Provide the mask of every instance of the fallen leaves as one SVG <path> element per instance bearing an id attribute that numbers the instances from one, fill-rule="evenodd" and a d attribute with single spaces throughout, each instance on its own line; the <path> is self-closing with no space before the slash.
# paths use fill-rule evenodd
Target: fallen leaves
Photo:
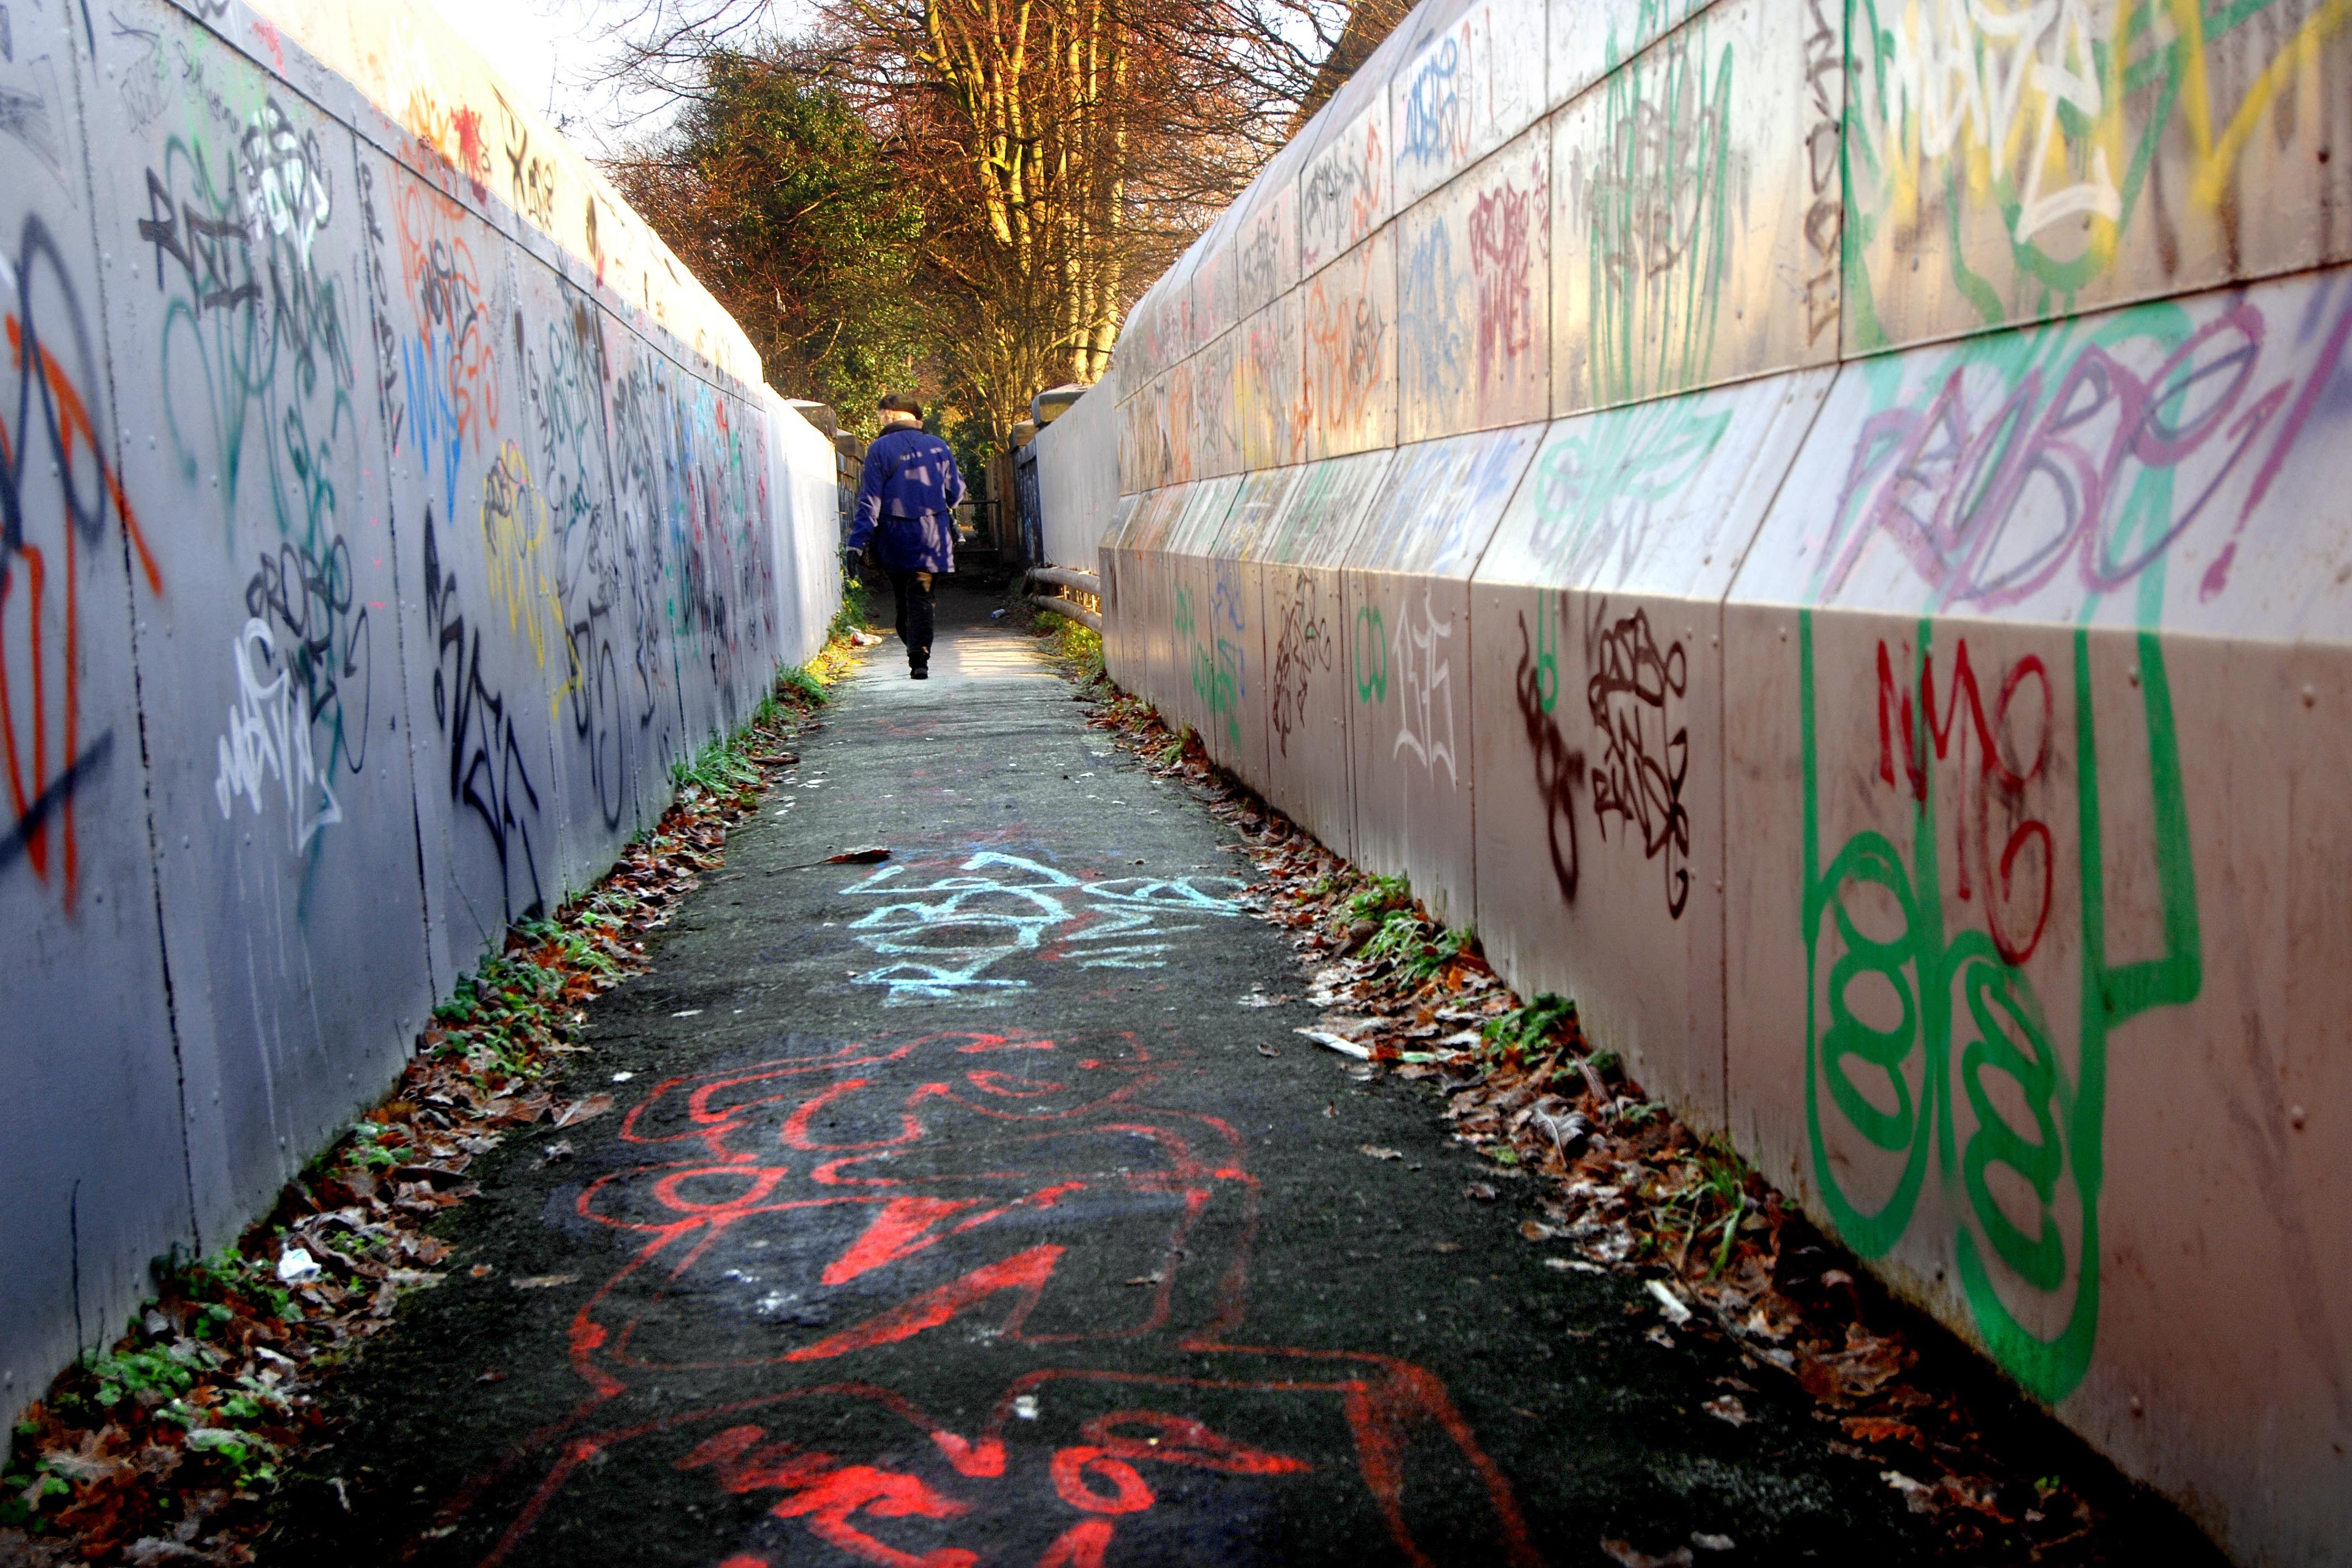
<path id="1" fill-rule="evenodd" d="M 1328 1030 L 1302 1028 L 1294 1030 L 1316 1043 L 1340 1054 L 1360 1061 L 1371 1059 L 1372 1052 L 1364 1046 Z"/>
<path id="2" fill-rule="evenodd" d="M 551 1124 L 559 1128 L 571 1127 L 601 1115 L 610 1111 L 614 1103 L 614 1097 L 607 1093 L 600 1093 L 569 1103 L 554 1114 Z"/>
<path id="3" fill-rule="evenodd" d="M 1652 1279 L 1645 1281 L 1645 1288 L 1657 1302 L 1661 1312 L 1671 1325 L 1679 1327 L 1690 1321 L 1693 1315 L 1691 1310 L 1673 1290 L 1661 1280 Z"/>
<path id="4" fill-rule="evenodd" d="M 1653 1555 L 1638 1550 L 1622 1539 L 1604 1539 L 1600 1542 L 1602 1552 L 1624 1568 L 1691 1568 L 1694 1559 L 1691 1549 L 1686 1545 L 1660 1555 Z"/>

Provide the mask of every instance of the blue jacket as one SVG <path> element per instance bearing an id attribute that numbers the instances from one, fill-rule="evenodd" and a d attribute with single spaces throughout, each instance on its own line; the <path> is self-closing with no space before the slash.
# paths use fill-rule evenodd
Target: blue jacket
<path id="1" fill-rule="evenodd" d="M 950 509 L 966 497 L 967 487 L 947 443 L 913 426 L 901 426 L 883 434 L 868 448 L 846 547 L 864 549 L 871 538 L 875 559 L 887 571 L 952 572 L 956 532 Z"/>

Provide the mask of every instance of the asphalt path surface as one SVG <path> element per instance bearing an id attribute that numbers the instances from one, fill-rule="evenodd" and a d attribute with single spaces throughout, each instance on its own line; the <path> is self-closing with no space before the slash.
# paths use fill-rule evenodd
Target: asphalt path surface
<path id="1" fill-rule="evenodd" d="M 1925 1559 L 1937 1537 L 1799 1395 L 1713 1337 L 1657 1343 L 1655 1307 L 1634 1280 L 1563 1270 L 1517 1233 L 1532 1192 L 1472 1201 L 1480 1162 L 1448 1139 L 1431 1088 L 1379 1079 L 1292 1032 L 1316 1019 L 1290 947 L 1249 911 L 1233 836 L 1178 784 L 1154 780 L 1095 729 L 1027 638 L 991 626 L 975 597 L 947 592 L 933 680 L 913 684 L 888 643 L 801 744 L 803 765 L 729 841 L 727 857 L 653 947 L 654 969 L 598 1000 L 566 1092 L 613 1093 L 614 1111 L 562 1132 L 536 1129 L 477 1164 L 485 1195 L 452 1212 L 447 1282 L 415 1295 L 349 1379 L 359 1424 L 339 1448 L 352 1484 L 313 1553 L 440 1563 L 759 1565 L 1604 1563 L 1604 1539 L 1707 1563 Z M 808 863 L 869 843 L 892 849 L 877 866 Z M 1744 1426 L 1706 1413 L 1738 1378 Z"/>

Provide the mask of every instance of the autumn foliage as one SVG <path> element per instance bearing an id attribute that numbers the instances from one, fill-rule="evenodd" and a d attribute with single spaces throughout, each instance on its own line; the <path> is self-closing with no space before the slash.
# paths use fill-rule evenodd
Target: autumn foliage
<path id="1" fill-rule="evenodd" d="M 787 42 L 760 25 L 772 20 L 765 0 L 649 0 L 625 69 L 686 94 L 695 105 L 674 127 L 613 167 L 624 190 L 753 334 L 781 391 L 828 397 L 847 415 L 865 413 L 875 373 L 886 369 L 943 388 L 969 420 L 1001 438 L 1041 388 L 1102 378 L 1125 309 L 1405 12 L 1399 0 L 833 0 L 810 33 Z M 755 104 L 802 106 L 780 116 Z"/>

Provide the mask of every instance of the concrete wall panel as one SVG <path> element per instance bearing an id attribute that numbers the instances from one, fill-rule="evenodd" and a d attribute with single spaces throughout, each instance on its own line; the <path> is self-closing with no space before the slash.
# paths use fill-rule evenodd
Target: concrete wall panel
<path id="1" fill-rule="evenodd" d="M 1244 335 L 1237 329 L 1223 333 L 1191 361 L 1194 431 L 1192 442 L 1192 473 L 1202 477 L 1234 475 L 1243 467 L 1242 381 L 1249 363 Z"/>
<path id="2" fill-rule="evenodd" d="M 141 612 L 141 684 L 162 902 L 189 1113 L 184 1134 L 199 1230 L 223 1239 L 274 1193 L 360 1101 L 395 1077 L 431 1005 L 401 643 L 395 543 L 369 312 L 363 211 L 352 196 L 352 134 L 173 8 L 154 2 L 123 5 L 97 42 L 96 75 L 115 81 L 139 74 L 160 46 L 175 60 L 172 93 L 96 94 L 83 122 L 120 162 L 97 186 L 98 234 L 125 262 L 105 274 L 110 344 L 147 373 L 116 378 L 124 443 L 123 494 L 135 516 L 163 520 L 148 546 L 168 591 Z"/>
<path id="3" fill-rule="evenodd" d="M 1267 772 L 1272 794 L 1309 831 L 1342 853 L 1352 853 L 1354 836 L 1353 754 L 1349 737 L 1354 697 L 1347 645 L 1351 624 L 1340 568 L 1391 466 L 1392 453 L 1382 451 L 1309 464 L 1267 522 L 1255 557 L 1262 562 L 1262 619 L 1268 645 L 1263 695 L 1268 739 Z"/>
<path id="4" fill-rule="evenodd" d="M 2039 320 L 2092 308 L 2261 277 L 2352 256 L 2352 168 L 2340 151 L 2352 138 L 2352 33 L 2327 0 L 2195 1 L 2168 8 L 2162 23 L 2126 0 L 2066 0 L 2019 12 L 1942 0 L 1925 5 L 1853 0 L 1846 152 L 1852 235 L 1845 281 L 1846 337 L 1856 351 Z"/>
<path id="5" fill-rule="evenodd" d="M 1195 403 L 1194 382 L 1202 371 L 1197 356 L 1179 361 L 1154 383 L 1155 413 L 1160 423 L 1163 440 L 1159 473 L 1164 483 L 1184 483 L 1210 476 L 1196 461 L 1196 443 L 1201 428 Z"/>
<path id="6" fill-rule="evenodd" d="M 1299 172 L 1297 199 L 1301 275 L 1308 277 L 1358 246 L 1386 222 L 1394 208 L 1390 162 L 1389 109 L 1385 97 L 1360 109 L 1356 119 Z"/>
<path id="7" fill-rule="evenodd" d="M 1171 528 L 1162 549 L 1176 568 L 1171 579 L 1166 637 L 1154 644 L 1154 670 L 1174 700 L 1163 707 L 1174 727 L 1188 726 L 1204 737 L 1221 728 L 1223 716 L 1232 716 L 1247 672 L 1239 664 L 1244 651 L 1230 627 L 1223 640 L 1212 607 L 1216 586 L 1210 559 L 1246 483 L 1241 476 L 1226 476 L 1195 484 L 1182 512 Z"/>
<path id="8" fill-rule="evenodd" d="M 1816 203 L 1834 200 L 1833 157 L 1841 105 L 1835 76 L 1819 70 L 1835 41 L 1791 26 L 1786 7 L 1769 0 L 1736 0 L 1714 6 L 1616 69 L 1553 118 L 1554 264 L 1553 410 L 1562 414 L 1836 358 L 1838 348 L 1838 237 L 1835 219 L 1815 216 Z"/>
<path id="9" fill-rule="evenodd" d="M 1296 464 L 1305 456 L 1309 433 L 1302 399 L 1303 351 L 1300 325 L 1301 296 L 1292 291 L 1253 315 L 1244 326 L 1236 369 L 1236 413 L 1240 432 L 1240 459 L 1243 469 L 1253 470 Z"/>
<path id="10" fill-rule="evenodd" d="M 1527 134 L 1401 216 L 1398 225 L 1399 439 L 1408 442 L 1540 419 L 1547 413 L 1549 395 L 1550 203 L 1549 136 L 1540 131 Z"/>
<path id="11" fill-rule="evenodd" d="M 1106 663 L 1115 658 L 1135 679 L 1118 678 L 1132 691 L 1144 691 L 1152 638 L 1168 612 L 1152 613 L 1157 600 L 1164 600 L 1164 586 L 1142 567 L 1158 551 L 1193 486 L 1171 484 L 1142 495 L 1123 527 L 1102 546 L 1106 591 L 1119 602 L 1119 629 L 1106 643 Z"/>
<path id="12" fill-rule="evenodd" d="M 1264 309 L 1295 287 L 1299 276 L 1299 246 L 1296 183 L 1279 178 L 1283 169 L 1271 164 L 1258 185 L 1254 187 L 1250 213 L 1236 233 L 1237 308 L 1244 317 Z M 1276 166 L 1287 161 L 1277 158 Z"/>
<path id="13" fill-rule="evenodd" d="M 2347 1238 L 2325 1197 L 2333 1182 L 2298 1150 L 2294 1095 L 2322 1092 L 2328 1068 L 2284 1047 L 2287 953 L 2273 935 L 2289 879 L 2280 779 L 2197 739 L 2252 718 L 2294 730 L 2273 650 L 2161 633 L 1735 606 L 1729 651 L 1766 694 L 1795 698 L 1797 812 L 1786 810 L 1786 751 L 1767 703 L 1734 714 L 1731 818 L 1756 835 L 1732 861 L 1730 984 L 1750 1023 L 1731 1040 L 1732 1102 L 1741 1141 L 1900 1290 L 1927 1304 L 2121 1462 L 2174 1492 L 2248 1557 L 2251 1535 L 2293 1547 L 2280 1560 L 2322 1561 L 2328 1484 L 2343 1427 L 2338 1292 Z M 2294 1502 L 2250 1532 L 2247 1504 L 2283 1480 Z M 2259 1296 L 2192 1281 L 2272 1281 Z"/>
<path id="14" fill-rule="evenodd" d="M 1720 600 L 1814 418 L 1834 372 L 1813 371 L 1562 420 L 1549 428 L 1482 559 L 1471 601 L 1479 930 L 1487 955 L 1525 988 L 1575 997 L 1587 1037 L 1622 1055 L 1642 1082 L 1711 1131 L 1725 1125 L 1723 944 L 1724 822 Z"/>
<path id="15" fill-rule="evenodd" d="M 0 87 L 15 108 L 12 178 L 0 186 L 8 266 L 0 277 L 15 392 L 0 406 L 8 462 L 0 476 L 0 716 L 8 795 L 0 832 L 0 917 L 13 936 L 2 1033 L 9 1077 L 0 1116 L 0 1402 L 13 1415 L 75 1351 L 110 1331 L 137 1302 L 159 1240 L 191 1229 L 176 1045 L 166 997 L 138 726 L 135 622 L 153 614 L 174 588 L 154 549 L 162 524 L 129 504 L 110 382 L 102 283 L 131 273 L 129 246 L 121 267 L 100 269 L 80 110 L 89 63 L 58 9 L 18 16 L 11 51 L 0 56 Z"/>
<path id="16" fill-rule="evenodd" d="M 1237 323 L 1241 314 L 1239 303 L 1238 255 L 1232 235 L 1235 221 L 1234 209 L 1228 209 L 1206 237 L 1210 244 L 1192 278 L 1192 329 L 1195 338 L 1189 350 L 1196 353 L 1208 347 Z"/>
<path id="17" fill-rule="evenodd" d="M 1392 230 L 1385 228 L 1303 284 L 1304 413 L 1312 455 L 1331 457 L 1394 444 L 1397 422 L 1396 248 Z"/>
<path id="18" fill-rule="evenodd" d="M 2345 420 L 2339 393 L 2352 337 L 2352 286 L 2341 273 L 2320 273 L 2232 291 L 2138 305 L 2105 314 L 1846 365 L 1788 486 L 1809 504 L 1780 512 L 1739 581 L 1741 596 L 1782 601 L 2284 638 L 2298 625 L 2349 549 L 2326 443 Z M 2337 636 L 2347 623 L 2339 613 L 2324 617 Z"/>
<path id="19" fill-rule="evenodd" d="M 1037 434 L 1044 548 L 1047 562 L 1091 571 L 1098 543 L 1110 525 L 1119 497 L 1119 408 L 1112 402 L 1111 390 L 1105 385 L 1087 393 Z"/>
<path id="20" fill-rule="evenodd" d="M 1126 608 L 1134 612 L 1134 635 L 1127 654 L 1144 683 L 1135 689 L 1154 693 L 1174 693 L 1173 674 L 1175 667 L 1171 628 L 1174 611 L 1174 584 L 1165 576 L 1140 569 L 1140 562 L 1174 555 L 1170 544 L 1192 507 L 1200 483 L 1189 482 L 1165 487 L 1149 498 L 1131 526 L 1128 538 L 1131 559 L 1139 563 L 1139 570 L 1130 574 Z"/>
<path id="21" fill-rule="evenodd" d="M 1549 103 L 1555 107 L 1575 98 L 1660 38 L 1713 4 L 1716 0 L 1549 0 Z M 1805 0 L 1817 9 L 1836 7 L 1838 0 Z"/>
<path id="22" fill-rule="evenodd" d="M 786 662 L 804 662 L 822 648 L 831 622 L 841 605 L 844 583 L 837 565 L 842 531 L 839 488 L 832 466 L 836 457 L 830 441 L 769 389 L 762 388 L 770 447 L 771 485 L 780 505 L 777 579 L 780 655 Z M 1106 520 L 1116 508 L 1116 472 L 1110 461 L 1097 461 L 1093 476 L 1113 492 L 1102 504 Z M 1083 555 L 1073 550 L 1062 559 L 1090 566 L 1095 558 L 1093 542 L 1108 524 L 1088 532 Z M 1113 406 L 1106 395 L 1090 415 L 1099 434 L 1107 437 Z M 634 669 L 624 673 L 623 690 L 633 693 Z"/>
<path id="23" fill-rule="evenodd" d="M 1211 755 L 1249 781 L 1267 778 L 1265 699 L 1259 688 L 1265 677 L 1266 652 L 1263 611 L 1262 572 L 1255 558 L 1265 533 L 1281 511 L 1302 470 L 1295 467 L 1255 472 L 1244 476 L 1226 521 L 1210 546 L 1204 564 L 1207 593 L 1204 622 L 1193 658 L 1193 688 L 1210 720 L 1201 731 Z"/>
<path id="24" fill-rule="evenodd" d="M 1395 205 L 1402 211 L 1531 125 L 1545 109 L 1545 0 L 1479 0 L 1443 25 L 1402 64 L 1389 83 Z"/>
<path id="25" fill-rule="evenodd" d="M 1404 873 L 1432 911 L 1450 923 L 1468 924 L 1474 916 L 1472 739 L 1467 581 L 1527 467 L 1543 428 L 1530 425 L 1402 447 L 1346 560 L 1345 592 L 1350 621 L 1346 647 L 1355 705 L 1349 718 L 1355 781 L 1355 857 L 1376 871 Z"/>

